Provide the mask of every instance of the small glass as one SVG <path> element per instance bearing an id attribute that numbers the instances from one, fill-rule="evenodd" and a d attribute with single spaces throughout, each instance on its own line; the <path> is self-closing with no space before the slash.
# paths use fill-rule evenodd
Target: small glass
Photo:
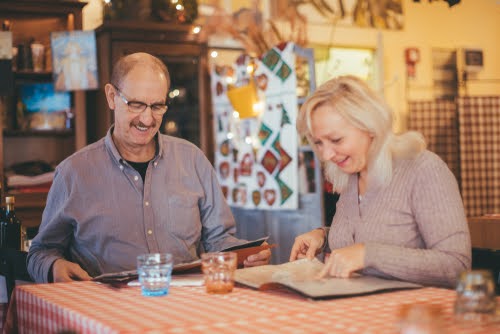
<path id="1" fill-rule="evenodd" d="M 223 294 L 231 292 L 234 286 L 234 274 L 237 267 L 237 254 L 233 252 L 217 252 L 213 253 L 205 253 L 201 255 L 202 263 L 202 270 L 204 274 L 205 285 L 207 293 L 216 294 Z"/>
<path id="2" fill-rule="evenodd" d="M 143 296 L 163 296 L 168 295 L 173 265 L 172 255 L 168 253 L 154 253 L 152 254 L 144 254 L 137 257 L 137 262 L 138 276 Z"/>
<path id="3" fill-rule="evenodd" d="M 461 273 L 456 290 L 457 295 L 454 307 L 455 317 L 460 321 L 476 321 L 483 322 L 493 320 L 496 316 L 496 312 L 497 302 L 495 294 L 495 287 L 491 272 L 486 270 L 472 270 Z"/>

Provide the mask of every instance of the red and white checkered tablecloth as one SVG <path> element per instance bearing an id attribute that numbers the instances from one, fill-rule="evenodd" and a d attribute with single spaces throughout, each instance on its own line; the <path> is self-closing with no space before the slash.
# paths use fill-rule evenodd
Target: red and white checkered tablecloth
<path id="1" fill-rule="evenodd" d="M 442 307 L 445 325 L 449 333 L 500 333 L 500 323 L 463 329 L 454 322 L 452 315 L 455 292 L 451 290 L 432 288 L 409 290 L 347 298 L 313 301 L 286 290 L 276 290 L 258 291 L 237 286 L 233 292 L 225 295 L 208 295 L 203 287 L 172 287 L 169 295 L 165 297 L 142 297 L 138 286 L 118 289 L 92 282 L 73 282 L 50 284 L 17 286 L 14 295 L 15 303 L 10 306 L 8 318 L 17 319 L 18 333 L 57 333 L 63 331 L 81 333 L 248 333 L 323 333 L 327 332 L 350 333 L 397 333 L 397 317 L 401 305 L 422 302 Z"/>

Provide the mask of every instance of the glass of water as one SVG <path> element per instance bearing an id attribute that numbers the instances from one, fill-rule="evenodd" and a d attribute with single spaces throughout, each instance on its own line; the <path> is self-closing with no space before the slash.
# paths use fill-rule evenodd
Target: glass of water
<path id="1" fill-rule="evenodd" d="M 463 321 L 478 321 L 483 322 L 495 319 L 496 315 L 497 302 L 495 294 L 495 287 L 491 272 L 486 270 L 472 270 L 461 273 L 456 290 L 457 295 L 454 307 L 454 312 L 457 319 Z"/>
<path id="2" fill-rule="evenodd" d="M 151 254 L 145 254 L 137 256 L 137 262 L 138 276 L 143 296 L 163 296 L 168 295 L 173 265 L 172 255 L 168 253 L 153 253 Z"/>

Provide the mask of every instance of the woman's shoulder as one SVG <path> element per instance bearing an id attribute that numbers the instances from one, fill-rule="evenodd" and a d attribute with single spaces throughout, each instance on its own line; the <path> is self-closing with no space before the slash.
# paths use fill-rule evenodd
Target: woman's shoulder
<path id="1" fill-rule="evenodd" d="M 416 154 L 412 157 L 401 159 L 395 163 L 402 168 L 407 169 L 416 169 L 420 170 L 424 169 L 436 169 L 447 168 L 446 164 L 438 155 L 431 151 L 426 149 Z"/>
<path id="2" fill-rule="evenodd" d="M 395 168 L 397 174 L 406 179 L 413 179 L 418 184 L 426 184 L 436 182 L 441 182 L 444 180 L 448 180 L 452 183 L 455 178 L 448 166 L 438 155 L 431 151 L 427 150 L 423 150 L 411 158 L 406 158 L 397 162 Z"/>

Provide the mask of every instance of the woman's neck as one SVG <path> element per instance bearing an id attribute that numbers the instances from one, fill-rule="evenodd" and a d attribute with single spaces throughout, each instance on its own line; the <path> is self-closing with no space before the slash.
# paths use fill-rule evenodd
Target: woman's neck
<path id="1" fill-rule="evenodd" d="M 362 196 L 365 194 L 367 187 L 367 180 L 366 173 L 360 172 L 362 173 L 358 173 L 358 193 L 361 197 Z"/>

